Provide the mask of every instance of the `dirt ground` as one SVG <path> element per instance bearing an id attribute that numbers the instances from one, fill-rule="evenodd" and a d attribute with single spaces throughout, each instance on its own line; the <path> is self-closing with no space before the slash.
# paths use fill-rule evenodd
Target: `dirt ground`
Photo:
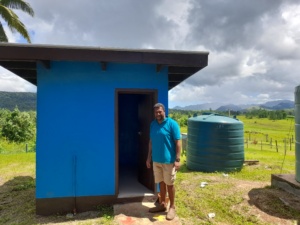
<path id="1" fill-rule="evenodd" d="M 261 223 L 270 224 L 291 225 L 300 224 L 297 220 L 300 218 L 300 198 L 281 189 L 270 188 L 270 182 L 243 181 L 233 179 L 228 182 L 234 182 L 235 189 L 242 190 L 243 196 L 243 202 L 237 206 L 234 210 L 244 212 L 243 208 L 247 207 L 250 211 L 246 212 L 250 215 L 255 215 Z M 166 224 L 199 224 L 187 221 L 183 218 L 176 217 L 174 221 L 167 221 L 165 218 L 166 213 L 162 213 L 154 214 L 148 213 L 148 209 L 155 205 L 152 203 L 129 203 L 121 205 L 115 205 L 114 210 L 115 216 L 114 223 L 120 225 L 129 224 L 133 225 Z M 294 209 L 294 210 L 299 212 L 297 218 L 291 214 L 286 214 L 285 207 Z M 211 177 L 211 181 L 219 182 L 219 178 Z M 217 224 L 212 220 L 212 224 Z M 235 190 L 227 190 L 231 192 Z"/>
<path id="2" fill-rule="evenodd" d="M 247 211 L 249 215 L 255 215 L 260 219 L 258 220 L 267 224 L 278 224 L 283 225 L 298 224 L 300 225 L 300 197 L 287 192 L 284 190 L 277 188 L 271 187 L 271 180 L 267 182 L 257 181 L 231 180 L 234 184 L 235 188 L 243 193 L 243 202 L 236 209 L 238 212 L 242 207 L 247 207 L 251 210 Z M 296 212 L 293 215 L 292 213 L 286 214 L 292 211 Z"/>
<path id="3" fill-rule="evenodd" d="M 277 207 L 289 207 L 299 212 L 299 219 L 300 217 L 300 198 L 285 191 L 279 189 L 269 188 L 270 182 L 239 181 L 235 180 L 229 182 L 234 182 L 236 189 L 243 190 L 243 201 L 235 210 L 239 211 L 244 207 L 250 208 L 248 212 L 251 215 L 255 215 L 262 223 L 269 224 L 291 225 L 300 224 L 295 217 L 285 214 L 286 210 L 281 210 Z M 182 218 L 176 217 L 174 221 L 168 221 L 164 218 L 166 213 L 150 214 L 147 210 L 155 205 L 152 203 L 128 203 L 121 205 L 115 205 L 114 208 L 115 215 L 114 224 L 122 225 L 127 224 L 133 225 L 166 224 L 190 224 L 190 222 L 186 221 Z M 212 220 L 212 224 L 216 224 Z"/>
<path id="4" fill-rule="evenodd" d="M 289 225 L 300 224 L 298 220 L 300 219 L 300 197 L 291 194 L 280 189 L 270 188 L 270 182 L 248 181 L 243 181 L 235 179 L 230 179 L 227 181 L 233 183 L 234 189 L 228 191 L 240 190 L 242 194 L 243 200 L 234 210 L 236 211 L 245 213 L 244 207 L 248 209 L 247 214 L 250 215 L 255 215 L 261 223 L 270 224 L 276 224 Z M 178 217 L 172 222 L 166 221 L 165 216 L 166 213 L 156 214 L 152 214 L 148 213 L 148 209 L 153 205 L 147 205 L 141 203 L 118 205 L 114 205 L 115 218 L 113 224 L 117 224 L 121 225 L 126 224 L 182 224 L 193 224 L 193 221 L 187 221 L 183 218 Z M 24 208 L 24 200 L 31 206 L 27 209 L 32 209 L 35 201 L 34 188 L 23 190 L 18 190 L 14 191 L 15 195 L 10 195 L 11 188 L 16 185 L 11 185 L 3 183 L 3 179 L 0 179 L 0 215 L 6 211 L 14 211 L 11 209 L 17 209 L 21 200 Z M 74 220 L 79 220 L 85 223 L 92 224 L 96 224 L 99 219 L 99 212 L 91 212 L 79 213 L 75 216 L 73 221 L 67 220 L 65 216 L 61 217 L 49 217 L 35 216 L 34 210 L 26 211 L 26 209 L 22 216 L 24 220 L 25 217 L 35 217 L 36 223 L 45 224 L 81 224 L 79 223 L 74 223 Z M 219 182 L 218 178 L 214 177 L 210 177 L 211 182 Z M 291 209 L 295 210 L 296 214 L 290 213 L 285 213 Z M 211 224 L 218 224 L 214 222 Z"/>
<path id="5" fill-rule="evenodd" d="M 283 190 L 274 188 L 270 188 L 271 183 L 269 182 L 240 181 L 235 181 L 236 187 L 239 190 L 243 190 L 243 201 L 236 210 L 238 211 L 243 207 L 247 207 L 250 209 L 248 213 L 251 215 L 255 215 L 262 221 L 268 224 L 279 224 L 284 225 L 299 224 L 300 214 L 300 197 L 289 193 Z M 298 218 L 286 214 L 286 210 L 283 210 L 281 207 L 291 208 L 299 212 Z"/>

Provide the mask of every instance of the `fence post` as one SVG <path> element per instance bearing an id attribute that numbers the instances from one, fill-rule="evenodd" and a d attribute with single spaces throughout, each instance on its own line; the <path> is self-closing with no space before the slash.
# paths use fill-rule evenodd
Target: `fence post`
<path id="1" fill-rule="evenodd" d="M 276 149 L 278 153 L 278 149 L 277 140 L 275 140 L 276 148 Z"/>
<path id="2" fill-rule="evenodd" d="M 270 146 L 272 150 L 272 137 L 270 140 Z"/>
<path id="3" fill-rule="evenodd" d="M 287 146 L 286 142 L 286 138 L 284 139 L 284 143 L 285 155 L 286 155 Z"/>
<path id="4" fill-rule="evenodd" d="M 27 154 L 28 150 L 28 143 L 26 143 L 26 148 L 25 149 Z"/>

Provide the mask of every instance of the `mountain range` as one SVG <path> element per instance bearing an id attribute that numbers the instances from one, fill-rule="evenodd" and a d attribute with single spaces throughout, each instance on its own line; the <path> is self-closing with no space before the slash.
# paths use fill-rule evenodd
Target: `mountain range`
<path id="1" fill-rule="evenodd" d="M 36 93 L 26 92 L 6 92 L 0 91 L 0 110 L 1 108 L 4 109 L 13 110 L 17 107 L 20 111 L 35 111 L 36 109 Z"/>
<path id="2" fill-rule="evenodd" d="M 207 103 L 201 104 L 191 105 L 183 107 L 177 106 L 172 109 L 185 110 L 193 110 L 198 111 L 205 110 L 226 111 L 230 110 L 233 111 L 245 111 L 251 109 L 256 109 L 260 108 L 264 109 L 273 110 L 294 109 L 294 102 L 289 100 L 278 100 L 274 101 L 269 101 L 263 104 L 241 104 L 237 105 L 233 104 L 211 103 Z M 0 91 L 0 109 L 2 108 L 12 110 L 16 107 L 22 111 L 36 110 L 36 93 L 26 92 L 6 92 Z"/>
<path id="3" fill-rule="evenodd" d="M 269 101 L 262 104 L 241 104 L 237 105 L 233 104 L 227 104 L 225 105 L 221 103 L 208 103 L 193 105 L 191 105 L 183 107 L 177 106 L 172 109 L 183 110 L 199 110 L 197 111 L 205 110 L 226 111 L 230 110 L 233 111 L 245 111 L 251 109 L 259 108 L 271 110 L 273 110 L 294 109 L 294 101 L 286 100 L 278 100 L 274 101 Z"/>

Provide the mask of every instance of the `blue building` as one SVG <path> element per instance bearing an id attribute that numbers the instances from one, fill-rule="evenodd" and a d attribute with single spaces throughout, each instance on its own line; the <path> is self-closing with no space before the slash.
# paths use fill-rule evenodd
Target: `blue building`
<path id="1" fill-rule="evenodd" d="M 46 215 L 56 213 L 91 210 L 98 205 L 108 203 L 128 201 L 140 201 L 155 191 L 155 186 L 152 171 L 147 169 L 145 165 L 148 150 L 149 132 L 149 125 L 153 118 L 153 106 L 156 102 L 160 102 L 168 106 L 168 91 L 190 76 L 207 66 L 208 58 L 208 52 L 118 49 L 41 45 L 0 44 L 0 65 L 37 86 L 37 123 L 36 158 L 36 214 Z"/>

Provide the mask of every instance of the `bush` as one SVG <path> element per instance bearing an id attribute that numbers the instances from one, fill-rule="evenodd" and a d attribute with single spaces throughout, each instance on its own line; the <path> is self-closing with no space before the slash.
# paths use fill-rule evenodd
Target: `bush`
<path id="1" fill-rule="evenodd" d="M 34 137 L 34 126 L 31 118 L 29 113 L 25 112 L 20 112 L 17 107 L 15 110 L 8 114 L 2 128 L 2 135 L 4 138 L 5 136 L 8 141 L 20 143 L 31 139 Z"/>

